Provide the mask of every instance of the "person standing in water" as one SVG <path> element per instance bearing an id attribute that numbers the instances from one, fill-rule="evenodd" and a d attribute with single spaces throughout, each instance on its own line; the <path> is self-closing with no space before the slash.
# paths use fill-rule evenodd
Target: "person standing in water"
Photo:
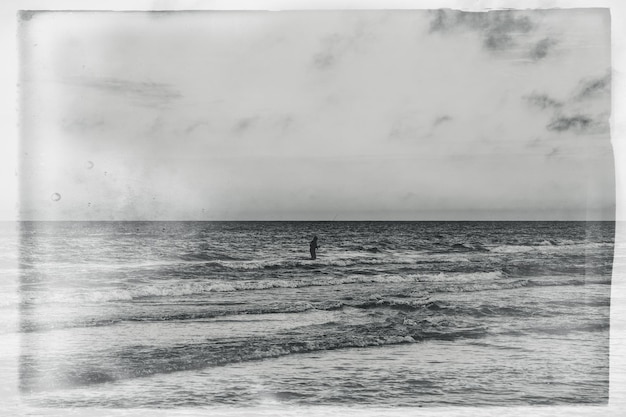
<path id="1" fill-rule="evenodd" d="M 319 246 L 317 244 L 318 239 L 315 235 L 313 239 L 310 243 L 310 249 L 311 259 L 314 260 L 316 259 L 316 250 Z"/>

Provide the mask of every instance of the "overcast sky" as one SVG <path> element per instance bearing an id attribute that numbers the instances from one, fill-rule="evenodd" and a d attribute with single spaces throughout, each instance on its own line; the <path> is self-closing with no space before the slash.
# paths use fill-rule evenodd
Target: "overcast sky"
<path id="1" fill-rule="evenodd" d="M 569 219 L 614 219 L 614 163 L 610 140 L 610 16 L 604 9 L 561 10 L 467 13 L 451 11 L 205 12 L 142 13 L 52 12 L 24 13 L 20 25 L 21 146 L 20 151 L 21 219 L 94 220 L 216 220 L 259 219 L 294 220 Z"/>

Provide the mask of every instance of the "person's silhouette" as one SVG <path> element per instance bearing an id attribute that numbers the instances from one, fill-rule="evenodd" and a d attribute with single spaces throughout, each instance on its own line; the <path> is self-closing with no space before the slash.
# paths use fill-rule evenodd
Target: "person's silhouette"
<path id="1" fill-rule="evenodd" d="M 318 247 L 317 243 L 318 239 L 315 235 L 313 239 L 310 243 L 310 249 L 311 259 L 316 259 L 316 250 Z"/>

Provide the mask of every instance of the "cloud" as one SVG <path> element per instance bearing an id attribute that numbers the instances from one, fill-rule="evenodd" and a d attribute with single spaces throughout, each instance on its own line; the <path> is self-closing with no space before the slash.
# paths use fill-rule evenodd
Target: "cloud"
<path id="1" fill-rule="evenodd" d="M 434 15 L 430 23 L 430 32 L 450 32 L 460 28 L 468 29 L 479 33 L 482 37 L 483 47 L 488 50 L 493 51 L 501 51 L 512 47 L 517 44 L 515 37 L 521 34 L 526 34 L 533 30 L 536 26 L 534 22 L 526 15 L 521 12 L 505 10 L 501 11 L 479 12 L 467 12 L 445 9 L 440 9 L 433 12 Z"/>
<path id="2" fill-rule="evenodd" d="M 542 59 L 546 57 L 552 48 L 559 42 L 552 38 L 544 38 L 535 44 L 529 53 L 529 56 L 532 60 L 537 61 Z"/>
<path id="3" fill-rule="evenodd" d="M 163 107 L 182 97 L 180 93 L 169 85 L 164 83 L 146 82 L 140 82 L 127 80 L 116 78 L 75 78 L 65 81 L 70 84 L 78 85 L 110 93 L 127 99 L 139 105 L 149 107 Z"/>
<path id="4" fill-rule="evenodd" d="M 335 53 L 329 50 L 325 50 L 327 51 L 320 52 L 315 55 L 313 59 L 313 66 L 318 69 L 323 70 L 330 68 L 335 65 L 337 59 Z"/>
<path id="5" fill-rule="evenodd" d="M 333 34 L 323 38 L 320 42 L 321 44 L 321 50 L 314 55 L 313 60 L 313 66 L 318 69 L 323 70 L 327 69 L 335 65 L 339 57 L 346 51 L 348 42 L 347 38 L 338 34 Z"/>
<path id="6" fill-rule="evenodd" d="M 573 131 L 579 133 L 587 131 L 594 125 L 594 121 L 591 117 L 587 115 L 578 114 L 571 116 L 565 116 L 561 115 L 557 116 L 551 120 L 551 122 L 547 125 L 547 129 L 551 131 L 563 132 L 566 131 Z"/>
<path id="7" fill-rule="evenodd" d="M 585 100 L 605 96 L 610 92 L 610 73 L 600 78 L 586 78 L 580 81 L 578 86 L 568 98 L 562 101 L 557 100 L 544 93 L 534 93 L 522 97 L 529 105 L 552 113 L 550 122 L 546 126 L 546 130 L 557 133 L 570 132 L 577 134 L 592 134 L 609 132 L 610 101 L 606 100 L 589 102 Z"/>
<path id="8" fill-rule="evenodd" d="M 210 126 L 208 122 L 201 121 L 197 121 L 197 122 L 192 123 L 185 128 L 184 133 L 188 135 L 192 134 L 200 128 L 203 127 L 209 128 Z"/>
<path id="9" fill-rule="evenodd" d="M 450 123 L 454 120 L 453 117 L 444 114 L 430 119 L 425 118 L 421 118 L 412 114 L 405 114 L 404 116 L 400 116 L 391 124 L 388 136 L 389 140 L 395 140 L 399 141 L 408 140 L 420 140 L 433 138 L 437 132 L 437 129 L 446 124 Z"/>
<path id="10" fill-rule="evenodd" d="M 608 133 L 610 130 L 609 117 L 609 113 L 600 113 L 595 115 L 583 114 L 576 114 L 572 116 L 556 115 L 546 127 L 549 130 L 557 132 L 564 132 L 569 131 L 578 134 L 589 134 Z"/>
<path id="11" fill-rule="evenodd" d="M 537 62 L 547 57 L 559 42 L 556 38 L 551 36 L 540 38 L 542 30 L 539 24 L 524 11 L 505 10 L 484 12 L 466 12 L 453 10 L 441 9 L 433 12 L 430 24 L 430 33 L 452 33 L 464 30 L 478 33 L 481 39 L 483 49 L 496 54 L 511 52 L 518 55 L 519 60 Z"/>
<path id="12" fill-rule="evenodd" d="M 582 80 L 579 87 L 578 92 L 576 95 L 576 99 L 581 100 L 596 97 L 601 95 L 610 93 L 611 85 L 611 76 L 610 72 L 604 76 L 600 78 Z"/>
<path id="13" fill-rule="evenodd" d="M 217 120 L 207 120 L 209 121 L 198 120 L 194 122 L 190 122 L 184 127 L 180 129 L 180 132 L 190 136 L 205 138 L 214 137 L 226 137 L 223 135 L 229 135 L 234 138 L 239 137 L 243 137 L 254 133 L 257 140 L 262 141 L 272 140 L 287 134 L 298 126 L 298 120 L 293 114 L 287 113 L 271 113 L 267 114 L 253 114 L 242 117 L 229 117 L 221 123 Z M 211 136 L 211 132 L 216 133 Z"/>
<path id="14" fill-rule="evenodd" d="M 546 158 L 550 159 L 560 155 L 561 151 L 558 147 L 554 147 L 546 154 Z"/>
<path id="15" fill-rule="evenodd" d="M 313 67 L 318 70 L 327 70 L 334 67 L 349 53 L 359 49 L 363 43 L 374 38 L 373 26 L 377 23 L 374 21 L 368 21 L 364 19 L 358 19 L 351 31 L 346 31 L 342 28 L 343 33 L 332 33 L 325 36 L 320 39 L 320 48 L 313 56 L 312 63 Z"/>
<path id="16" fill-rule="evenodd" d="M 453 118 L 447 115 L 444 115 L 442 116 L 437 117 L 433 123 L 433 127 L 439 126 L 440 125 L 444 123 L 450 122 L 452 119 Z"/>
<path id="17" fill-rule="evenodd" d="M 550 97 L 547 94 L 533 93 L 523 97 L 530 105 L 543 109 L 554 108 L 561 108 L 563 105 L 563 103 L 557 100 Z"/>
<path id="18" fill-rule="evenodd" d="M 242 134 L 248 131 L 249 130 L 257 123 L 258 119 L 257 117 L 245 117 L 247 118 L 242 118 L 238 120 L 237 120 L 232 129 L 234 133 L 238 134 Z"/>

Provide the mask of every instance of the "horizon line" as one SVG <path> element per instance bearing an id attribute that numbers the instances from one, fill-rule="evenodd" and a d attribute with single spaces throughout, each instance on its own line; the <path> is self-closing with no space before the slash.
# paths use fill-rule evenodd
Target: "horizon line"
<path id="1" fill-rule="evenodd" d="M 219 220 L 203 219 L 187 219 L 183 220 L 167 219 L 112 219 L 93 219 L 89 220 L 83 219 L 76 220 L 70 219 L 22 219 L 6 220 L 0 219 L 0 222 L 5 223 L 36 222 L 135 222 L 155 223 L 160 222 L 243 222 L 323 222 L 327 223 L 340 222 L 384 222 L 391 223 L 395 222 L 399 223 L 420 222 L 616 222 L 625 220 L 611 219 L 492 219 L 494 220 L 485 219 L 405 219 L 383 220 L 379 219 L 353 219 L 337 220 L 327 219 L 323 220 L 317 219 L 275 219 L 271 220 L 265 219 L 223 219 Z"/>

